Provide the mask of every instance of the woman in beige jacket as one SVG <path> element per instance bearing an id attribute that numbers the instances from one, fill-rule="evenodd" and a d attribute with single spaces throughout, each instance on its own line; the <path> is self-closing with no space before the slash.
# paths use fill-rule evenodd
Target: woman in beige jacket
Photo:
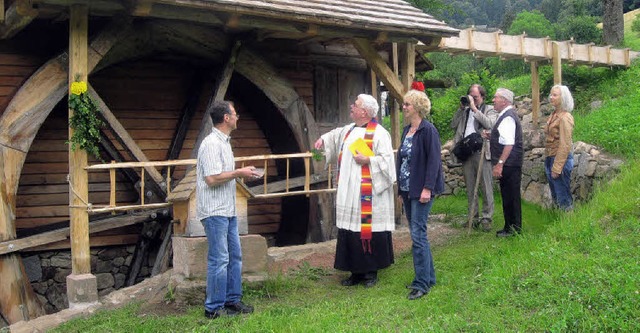
<path id="1" fill-rule="evenodd" d="M 567 87 L 563 85 L 556 85 L 551 88 L 549 99 L 555 109 L 549 118 L 545 127 L 546 140 L 545 145 L 545 151 L 546 155 L 545 164 L 545 170 L 550 189 L 554 207 L 567 211 L 573 209 L 573 203 L 570 180 L 573 167 L 572 136 L 574 124 L 574 120 L 571 112 L 574 106 L 574 102 L 571 93 Z"/>

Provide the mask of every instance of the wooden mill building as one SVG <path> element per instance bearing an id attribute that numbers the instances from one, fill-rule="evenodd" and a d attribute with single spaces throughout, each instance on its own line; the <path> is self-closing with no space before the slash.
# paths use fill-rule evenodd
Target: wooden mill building
<path id="1" fill-rule="evenodd" d="M 0 0 L 0 313 L 6 324 L 43 315 L 43 307 L 26 274 L 23 257 L 35 252 L 68 251 L 74 242 L 71 212 L 79 206 L 71 198 L 84 187 L 74 177 L 83 171 L 76 152 L 70 152 L 66 142 L 69 138 L 67 97 L 71 80 L 88 81 L 90 94 L 99 105 L 104 123 L 100 152 L 103 161 L 155 161 L 194 158 L 197 145 L 210 129 L 203 114 L 211 100 L 232 99 L 240 115 L 239 128 L 231 135 L 235 156 L 306 152 L 323 131 L 347 123 L 349 106 L 360 92 L 379 94 L 380 81 L 396 99 L 400 98 L 414 77 L 417 42 L 435 49 L 442 38 L 457 35 L 458 31 L 400 0 Z M 330 232 L 320 220 L 331 214 L 330 198 L 301 196 L 260 200 L 248 203 L 249 233 L 270 234 L 281 245 L 328 239 Z M 91 249 L 136 244 L 138 250 L 146 230 L 142 222 L 159 221 L 162 231 L 171 219 L 171 211 L 161 210 L 140 214 L 91 214 Z M 119 169 L 116 176 L 117 202 L 165 202 L 168 186 L 178 183 L 188 170 L 185 166 L 172 169 L 167 183 L 167 170 L 148 168 L 144 175 L 131 169 Z M 85 206 L 109 203 L 109 173 L 89 172 Z M 270 162 L 267 174 L 277 179 L 285 166 Z M 292 164 L 291 174 L 301 173 L 301 165 Z M 78 268 L 74 260 L 72 274 L 89 273 Z M 88 165 L 102 162 L 89 156 Z"/>

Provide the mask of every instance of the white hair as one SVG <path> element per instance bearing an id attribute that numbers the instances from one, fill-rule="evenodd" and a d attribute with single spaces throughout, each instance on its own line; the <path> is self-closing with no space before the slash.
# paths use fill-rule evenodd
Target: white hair
<path id="1" fill-rule="evenodd" d="M 362 103 L 361 107 L 366 110 L 367 114 L 372 118 L 376 116 L 379 109 L 379 105 L 377 101 L 373 96 L 366 94 L 360 94 L 357 98 L 361 99 Z"/>
<path id="2" fill-rule="evenodd" d="M 496 95 L 500 96 L 507 100 L 510 104 L 513 104 L 514 97 L 514 93 L 511 91 L 505 88 L 498 88 L 496 91 Z"/>
<path id="3" fill-rule="evenodd" d="M 568 87 L 564 85 L 556 84 L 550 90 L 557 89 L 560 91 L 561 101 L 561 108 L 565 111 L 571 113 L 574 108 L 574 101 L 571 93 Z"/>

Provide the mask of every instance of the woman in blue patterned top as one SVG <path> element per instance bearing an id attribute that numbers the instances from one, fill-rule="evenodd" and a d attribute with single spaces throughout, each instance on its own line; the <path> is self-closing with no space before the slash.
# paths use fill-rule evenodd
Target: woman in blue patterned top
<path id="1" fill-rule="evenodd" d="M 430 112 L 431 102 L 424 92 L 417 90 L 410 90 L 404 97 L 403 109 L 405 121 L 409 124 L 404 128 L 397 158 L 397 177 L 399 189 L 399 195 L 403 201 L 405 213 L 408 221 L 412 240 L 412 251 L 414 266 L 415 278 L 409 287 L 411 291 L 408 296 L 408 300 L 415 300 L 427 294 L 436 282 L 435 271 L 429 242 L 427 236 L 427 220 L 434 201 L 434 196 L 444 192 L 444 180 L 441 161 L 441 150 L 439 134 L 434 125 L 425 119 Z"/>

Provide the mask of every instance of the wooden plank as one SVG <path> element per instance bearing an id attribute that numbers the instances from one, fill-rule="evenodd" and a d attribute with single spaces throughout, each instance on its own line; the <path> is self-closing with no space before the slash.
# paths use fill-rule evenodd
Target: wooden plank
<path id="1" fill-rule="evenodd" d="M 36 235 L 14 240 L 6 241 L 0 243 L 0 255 L 28 249 L 60 241 L 66 239 L 70 236 L 70 228 L 66 227 L 53 231 L 46 232 Z M 150 213 L 142 215 L 127 215 L 108 218 L 99 221 L 91 222 L 89 225 L 89 233 L 91 234 L 135 224 L 150 220 Z"/>
<path id="2" fill-rule="evenodd" d="M 37 194 L 21 195 L 17 197 L 17 205 L 22 208 L 39 206 L 60 205 L 68 204 L 69 200 L 69 194 L 68 193 L 48 194 Z M 110 196 L 110 192 L 91 192 L 87 201 L 88 202 L 94 205 L 104 205 L 109 203 Z M 117 203 L 128 203 L 137 202 L 138 196 L 134 190 L 128 191 L 118 191 L 114 193 L 115 197 Z"/>
<path id="3" fill-rule="evenodd" d="M 129 235 L 105 236 L 99 236 L 91 237 L 90 242 L 90 247 L 95 248 L 99 248 L 108 246 L 129 245 L 136 244 L 139 238 L 139 234 L 127 234 Z M 58 242 L 40 246 L 27 249 L 23 250 L 23 252 L 38 252 L 69 249 L 70 245 L 68 240 L 64 240 Z"/>

